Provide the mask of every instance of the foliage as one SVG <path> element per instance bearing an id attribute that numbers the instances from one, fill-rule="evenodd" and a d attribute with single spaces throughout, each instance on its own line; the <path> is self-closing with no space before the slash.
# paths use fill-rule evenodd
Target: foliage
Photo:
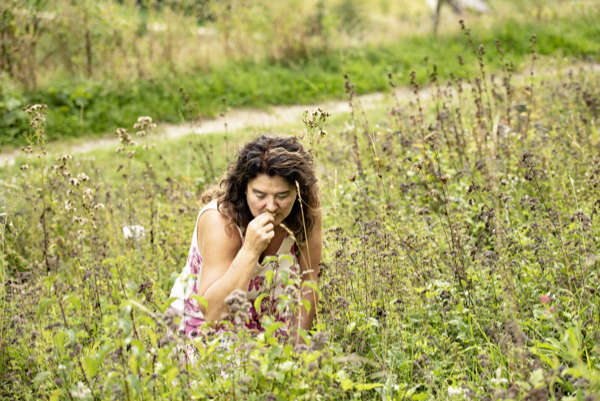
<path id="1" fill-rule="evenodd" d="M 67 137 L 106 133 L 135 119 L 138 115 L 151 114 L 158 120 L 172 122 L 197 119 L 218 114 L 226 107 L 261 107 L 272 104 L 293 104 L 343 96 L 343 74 L 348 73 L 352 78 L 357 94 L 387 89 L 386 74 L 390 72 L 397 76 L 399 83 L 409 84 L 409 73 L 411 66 L 424 66 L 427 60 L 439 65 L 438 75 L 442 78 L 449 78 L 451 74 L 464 76 L 467 70 L 456 63 L 447 62 L 461 56 L 468 67 L 475 58 L 468 50 L 469 44 L 458 35 L 442 37 L 433 43 L 429 37 L 413 37 L 400 43 L 361 47 L 342 51 L 331 51 L 313 54 L 308 58 L 291 57 L 285 62 L 262 61 L 250 62 L 243 61 L 233 62 L 213 68 L 149 79 L 140 79 L 130 83 L 86 81 L 77 82 L 56 82 L 34 92 L 24 94 L 15 89 L 2 91 L 0 129 L 4 133 L 0 138 L 0 145 L 24 145 L 23 132 L 27 125 L 27 119 L 21 108 L 28 104 L 41 103 L 49 105 L 48 126 L 49 141 Z M 570 29 L 574 23 L 570 18 L 557 21 L 551 25 L 537 22 L 515 26 L 514 21 L 509 21 L 488 32 L 476 32 L 478 39 L 486 48 L 493 48 L 496 38 L 505 44 L 505 58 L 519 68 L 529 53 L 522 41 L 536 31 L 540 54 L 584 59 L 597 57 L 599 49 L 596 39 L 600 33 L 594 15 L 577 19 L 577 30 Z M 485 56 L 490 69 L 497 70 L 501 67 L 496 58 Z M 417 78 L 422 83 L 426 76 L 420 73 Z M 290 38 L 290 43 L 297 43 L 296 39 Z"/>
<path id="2" fill-rule="evenodd" d="M 293 346 L 288 340 L 275 338 L 278 323 L 265 319 L 265 333 L 254 337 L 242 330 L 212 336 L 209 327 L 193 340 L 172 333 L 173 317 L 165 314 L 169 289 L 183 264 L 202 189 L 222 172 L 237 145 L 249 137 L 192 136 L 180 142 L 140 147 L 126 130 L 118 130 L 122 143 L 117 153 L 50 159 L 44 155 L 45 107 L 28 107 L 31 146 L 15 168 L 2 171 L 0 276 L 5 282 L 1 295 L 0 376 L 2 396 L 11 399 L 318 399 L 445 400 L 464 399 L 595 400 L 600 389 L 599 252 L 600 172 L 598 166 L 600 88 L 597 71 L 536 77 L 537 46 L 533 37 L 528 47 L 530 75 L 518 83 L 503 45 L 472 47 L 474 63 L 446 81 L 439 72 L 447 66 L 427 65 L 409 75 L 415 98 L 409 105 L 395 99 L 396 76 L 387 75 L 392 105 L 376 119 L 365 112 L 356 98 L 357 85 L 348 76 L 344 85 L 353 112 L 328 126 L 326 112 L 306 113 L 304 139 L 318 158 L 324 212 L 325 246 L 319 286 L 320 300 L 314 330 L 306 334 L 307 346 Z M 123 236 L 123 226 L 143 226 L 138 236 Z M 493 58 L 500 69 L 499 75 L 490 74 L 487 58 Z M 195 345 L 194 364 L 181 351 Z"/>

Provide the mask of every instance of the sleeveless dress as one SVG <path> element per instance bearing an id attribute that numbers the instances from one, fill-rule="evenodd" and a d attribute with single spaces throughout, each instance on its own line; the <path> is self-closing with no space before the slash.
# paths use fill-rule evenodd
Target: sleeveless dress
<path id="1" fill-rule="evenodd" d="M 286 277 L 297 279 L 300 270 L 296 253 L 297 249 L 294 240 L 287 234 L 271 263 L 257 264 L 254 269 L 247 290 L 247 298 L 251 305 L 251 318 L 246 321 L 245 325 L 247 329 L 259 331 L 263 331 L 260 320 L 263 315 L 267 314 L 284 323 L 289 323 L 284 315 L 277 308 L 277 301 L 279 297 L 285 290 Z M 199 281 L 202 273 L 202 263 L 203 259 L 197 244 L 197 227 L 200 216 L 208 210 L 217 210 L 217 201 L 213 200 L 200 210 L 197 217 L 186 264 L 183 270 L 177 278 L 169 296 L 174 299 L 169 308 L 173 314 L 180 316 L 178 331 L 190 337 L 196 337 L 205 320 L 197 300 L 191 297 L 198 294 Z M 260 312 L 255 309 L 255 299 L 264 294 L 260 302 Z M 244 239 L 241 228 L 236 226 L 243 244 Z M 267 280 L 268 272 L 273 271 L 271 280 Z"/>

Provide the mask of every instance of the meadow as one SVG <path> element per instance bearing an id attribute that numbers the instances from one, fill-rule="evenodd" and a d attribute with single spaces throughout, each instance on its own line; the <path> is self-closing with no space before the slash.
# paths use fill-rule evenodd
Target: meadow
<path id="1" fill-rule="evenodd" d="M 253 128 L 224 134 L 194 135 L 171 141 L 153 140 L 154 121 L 136 114 L 118 131 L 119 147 L 74 155 L 48 153 L 48 141 L 60 137 L 49 124 L 54 105 L 31 104 L 22 111 L 27 123 L 23 153 L 12 166 L 0 167 L 0 382 L 0 398 L 8 400 L 414 400 L 600 400 L 600 126 L 600 72 L 594 63 L 548 70 L 543 67 L 561 56 L 542 56 L 539 36 L 497 41 L 466 27 L 457 37 L 457 53 L 439 63 L 434 54 L 423 56 L 403 74 L 394 74 L 394 65 L 378 70 L 377 82 L 386 86 L 386 99 L 380 108 L 366 110 L 356 98 L 364 89 L 356 74 L 339 72 L 333 85 L 351 105 L 351 113 L 331 115 L 326 110 L 308 109 L 302 124 L 285 125 L 266 133 L 297 135 L 315 156 L 323 205 L 324 253 L 318 287 L 319 303 L 313 329 L 303 333 L 306 344 L 296 345 L 275 335 L 280 324 L 266 316 L 260 336 L 236 329 L 216 337 L 209 325 L 194 340 L 172 332 L 176 319 L 165 312 L 171 287 L 184 264 L 203 189 L 217 181 L 241 144 L 265 131 Z M 282 308 L 303 308 L 295 296 L 285 295 L 279 300 Z M 409 102 L 399 97 L 398 89 L 406 83 L 414 92 Z M 195 361 L 182 358 L 181 347 L 195 348 Z M 576 45 L 597 52 L 592 38 Z M 130 235 L 125 227 L 143 226 L 139 235 Z M 515 48 L 521 52 L 520 72 L 516 71 Z M 233 327 L 240 316 L 233 312 L 227 320 Z M 242 303 L 236 308 L 261 307 Z"/>
<path id="2" fill-rule="evenodd" d="M 199 120 L 226 112 L 229 108 L 305 103 L 343 97 L 343 74 L 349 74 L 358 94 L 388 89 L 386 75 L 392 72 L 400 83 L 409 85 L 409 71 L 416 68 L 418 82 L 425 82 L 424 67 L 426 62 L 438 64 L 440 78 L 467 73 L 466 68 L 450 61 L 463 54 L 466 67 L 473 65 L 475 58 L 462 36 L 457 18 L 445 9 L 438 37 L 432 35 L 430 17 L 424 1 L 396 2 L 389 0 L 329 0 L 268 2 L 264 0 L 208 2 L 196 1 L 145 1 L 146 9 L 140 13 L 135 1 L 85 1 L 75 4 L 66 0 L 40 1 L 10 0 L 1 8 L 0 33 L 4 41 L 0 58 L 0 146 L 10 150 L 27 144 L 23 133 L 29 120 L 23 108 L 30 104 L 48 104 L 47 140 L 104 135 L 129 124 L 140 115 L 152 115 L 157 121 L 176 122 Z M 600 17 L 599 5 L 590 0 L 522 2 L 515 0 L 494 0 L 492 15 L 463 15 L 478 41 L 493 50 L 496 38 L 505 44 L 505 56 L 519 71 L 528 56 L 527 37 L 537 34 L 538 54 L 578 61 L 598 59 L 600 29 L 596 22 Z M 499 71 L 501 67 L 496 58 L 485 56 L 489 68 Z"/>
<path id="3" fill-rule="evenodd" d="M 296 346 L 273 335 L 279 324 L 266 318 L 262 335 L 231 331 L 227 348 L 207 330 L 194 340 L 167 333 L 174 317 L 164 315 L 170 287 L 184 262 L 201 190 L 219 177 L 238 145 L 257 133 L 251 130 L 228 135 L 191 136 L 175 142 L 134 145 L 135 131 L 146 135 L 153 128 L 146 119 L 129 132 L 120 131 L 121 146 L 116 150 L 53 158 L 44 157 L 45 106 L 30 106 L 32 148 L 17 165 L 2 170 L 2 269 L 1 390 L 4 399 L 94 400 L 123 399 L 247 399 L 251 400 L 318 399 L 444 400 L 461 399 L 595 400 L 599 391 L 600 324 L 598 222 L 600 80 L 594 68 L 544 76 L 535 74 L 536 53 L 531 52 L 526 79 L 514 83 L 509 62 L 499 75 L 488 74 L 482 48 L 475 48 L 478 61 L 471 77 L 440 80 L 433 65 L 426 70 L 431 98 L 423 101 L 413 72 L 414 99 L 408 103 L 396 100 L 391 90 L 387 108 L 366 113 L 355 99 L 355 87 L 349 79 L 344 85 L 353 113 L 331 117 L 323 110 L 308 111 L 303 126 L 287 130 L 302 137 L 317 159 L 323 201 L 325 249 L 319 286 L 320 300 L 314 330 L 305 334 L 306 346 Z M 177 347 L 193 345 L 198 357 L 194 363 L 177 357 Z M 123 226 L 143 225 L 144 236 L 125 238 Z M 281 299 L 282 304 L 294 305 L 294 297 Z M 502 45 L 498 45 L 496 56 L 502 61 Z"/>

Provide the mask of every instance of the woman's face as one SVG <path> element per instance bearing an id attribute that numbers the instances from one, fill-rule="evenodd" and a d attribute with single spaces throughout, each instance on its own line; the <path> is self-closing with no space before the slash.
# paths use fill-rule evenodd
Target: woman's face
<path id="1" fill-rule="evenodd" d="M 290 213 L 293 207 L 296 196 L 296 189 L 283 178 L 280 176 L 270 176 L 266 174 L 260 174 L 248 182 L 247 186 L 246 197 L 248 206 L 253 216 L 255 217 L 265 212 L 269 212 L 273 213 L 275 220 L 275 225 L 279 225 Z"/>

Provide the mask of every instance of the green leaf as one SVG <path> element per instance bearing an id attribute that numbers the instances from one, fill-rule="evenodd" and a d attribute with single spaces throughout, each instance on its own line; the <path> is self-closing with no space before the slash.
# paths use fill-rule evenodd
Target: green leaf
<path id="1" fill-rule="evenodd" d="M 165 302 L 160 305 L 160 310 L 162 313 L 166 312 L 166 311 L 168 308 L 177 298 L 173 297 L 169 297 Z"/>
<path id="2" fill-rule="evenodd" d="M 309 301 L 304 299 L 302 299 L 301 302 L 303 305 L 305 309 L 307 314 L 310 313 L 311 309 L 311 305 Z"/>
<path id="3" fill-rule="evenodd" d="M 85 356 L 82 360 L 82 363 L 87 373 L 90 378 L 94 377 L 97 373 L 100 365 L 99 360 L 96 356 L 91 355 L 87 355 L 89 356 Z"/>
<path id="4" fill-rule="evenodd" d="M 37 311 L 37 319 L 39 320 L 42 314 L 47 310 L 49 306 L 56 302 L 56 297 L 52 297 L 50 298 L 44 298 L 39 301 Z"/>
<path id="5" fill-rule="evenodd" d="M 310 343 L 308 332 L 300 327 L 296 328 L 297 332 L 302 338 L 306 344 Z"/>
<path id="6" fill-rule="evenodd" d="M 354 384 L 350 379 L 346 378 L 339 380 L 341 386 L 344 391 L 347 391 L 352 389 L 354 385 Z"/>
<path id="7" fill-rule="evenodd" d="M 263 293 L 262 293 L 255 299 L 254 303 L 254 307 L 257 313 L 260 314 L 261 312 L 261 308 L 260 308 L 262 300 L 269 294 Z"/>
<path id="8" fill-rule="evenodd" d="M 288 261 L 291 266 L 294 262 L 293 261 L 293 257 L 289 254 L 283 254 L 279 255 L 279 257 L 280 262 L 282 260 Z"/>
<path id="9" fill-rule="evenodd" d="M 265 273 L 265 277 L 267 284 L 267 286 L 271 286 L 271 285 L 273 281 L 274 272 L 273 270 L 269 270 Z"/>
<path id="10" fill-rule="evenodd" d="M 278 257 L 274 255 L 270 255 L 272 256 L 268 256 L 264 257 L 263 261 L 262 261 L 261 265 L 266 265 L 267 263 L 274 262 L 278 262 Z"/>
<path id="11" fill-rule="evenodd" d="M 129 374 L 127 377 L 127 380 L 130 384 L 135 390 L 137 394 L 141 394 L 142 392 L 142 390 L 138 376 L 133 374 Z"/>
<path id="12" fill-rule="evenodd" d="M 166 383 L 168 383 L 170 385 L 178 374 L 179 373 L 179 369 L 176 367 L 171 367 L 173 368 L 169 369 L 166 375 Z"/>
<path id="13" fill-rule="evenodd" d="M 203 297 L 199 295 L 193 295 L 192 298 L 195 299 L 198 303 L 198 304 L 202 306 L 206 309 L 208 308 L 208 304 L 207 300 Z"/>
<path id="14" fill-rule="evenodd" d="M 67 337 L 66 333 L 62 330 L 56 333 L 53 337 L 54 341 L 54 343 L 59 350 L 59 351 L 63 351 L 66 343 Z"/>
<path id="15" fill-rule="evenodd" d="M 278 329 L 283 326 L 283 323 L 281 322 L 274 322 L 270 324 L 265 328 L 264 335 L 265 339 L 271 338 L 274 332 Z"/>
<path id="16" fill-rule="evenodd" d="M 79 298 L 73 294 L 68 294 L 70 295 L 66 295 L 63 299 L 63 301 L 72 306 L 76 309 L 79 310 L 81 309 L 81 302 Z"/>
<path id="17" fill-rule="evenodd" d="M 381 387 L 384 385 L 381 383 L 355 383 L 354 385 L 356 390 L 361 391 L 370 390 L 376 388 Z"/>

